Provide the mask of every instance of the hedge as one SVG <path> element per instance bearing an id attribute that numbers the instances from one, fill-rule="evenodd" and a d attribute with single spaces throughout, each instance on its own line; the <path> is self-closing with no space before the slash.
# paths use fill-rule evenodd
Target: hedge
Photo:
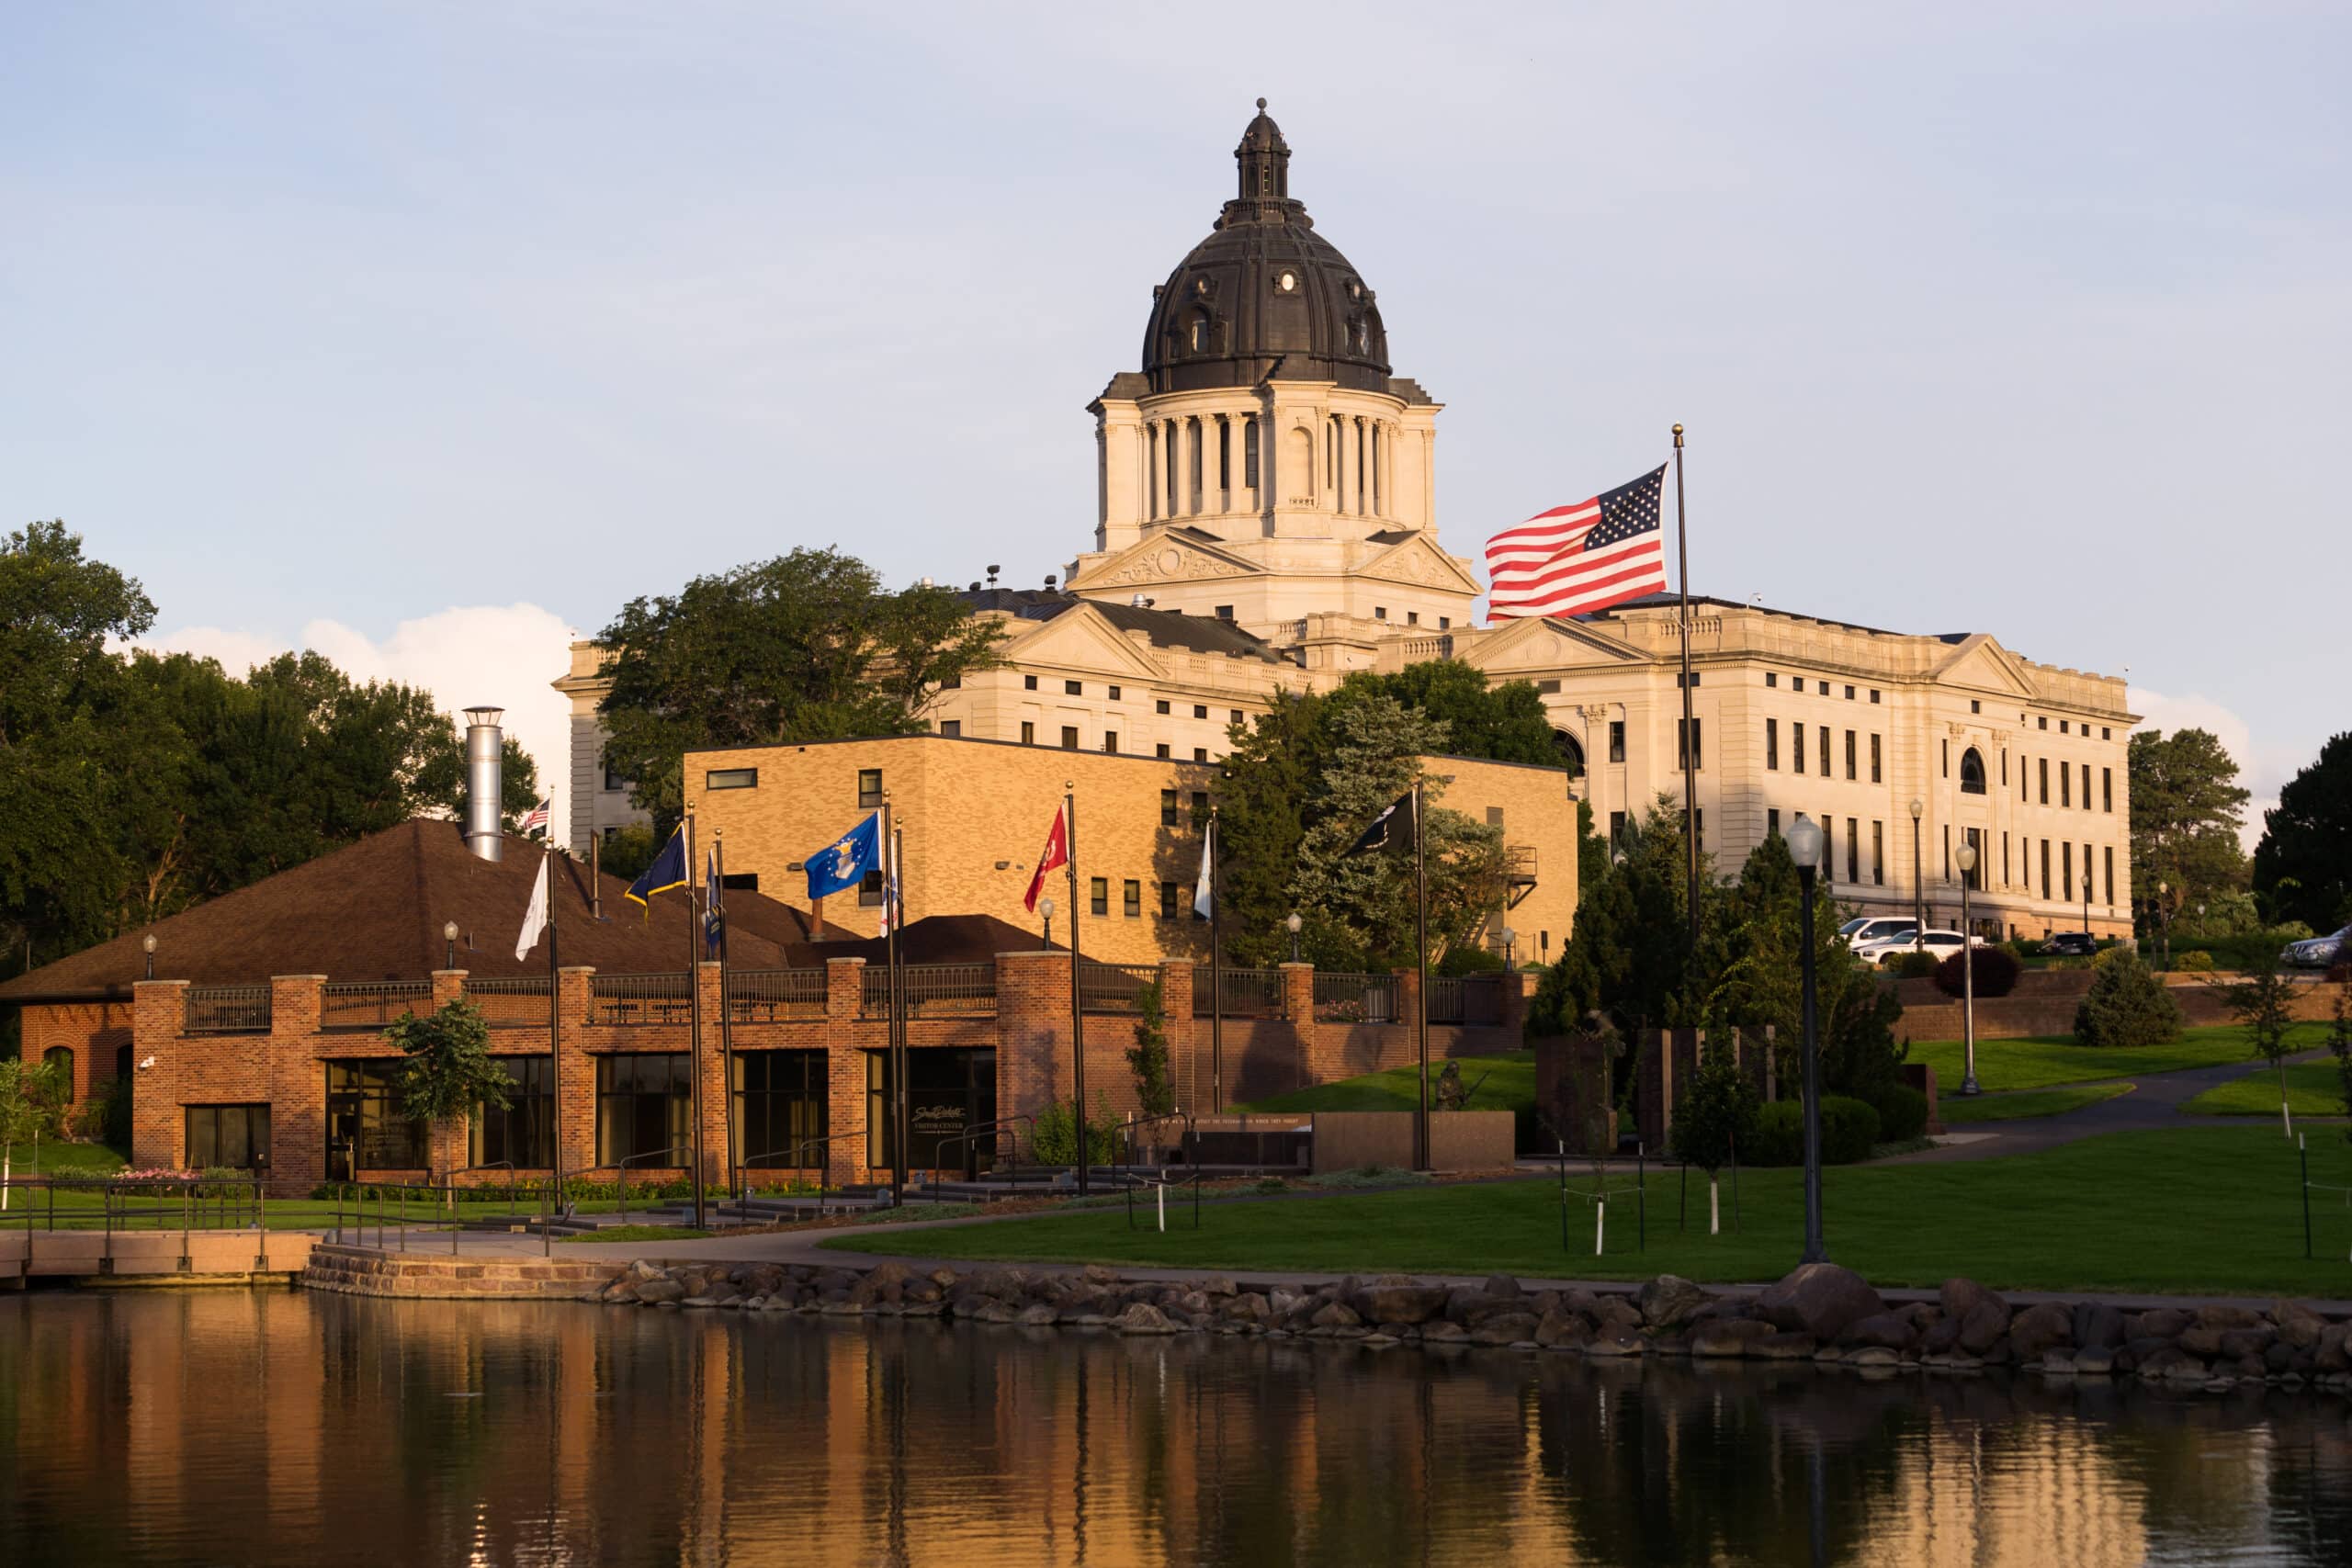
<path id="1" fill-rule="evenodd" d="M 1868 1158 L 1873 1145 L 1882 1141 L 1880 1112 L 1867 1102 L 1841 1096 L 1825 1095 L 1821 1100 L 1822 1156 L 1825 1164 L 1854 1163 Z M 1802 1101 L 1793 1100 L 1770 1102 L 1759 1107 L 1755 1131 L 1742 1155 L 1742 1163 L 1756 1166 L 1794 1166 L 1803 1164 L 1804 1147 Z M 1924 1126 L 1924 1098 L 1904 1089 L 1920 1100 L 1919 1117 Z"/>

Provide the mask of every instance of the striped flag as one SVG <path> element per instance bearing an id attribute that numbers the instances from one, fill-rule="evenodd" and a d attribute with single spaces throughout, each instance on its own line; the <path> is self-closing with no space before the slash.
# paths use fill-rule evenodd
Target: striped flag
<path id="1" fill-rule="evenodd" d="M 1635 480 L 1573 505 L 1556 507 L 1492 537 L 1486 553 L 1490 582 L 1488 620 L 1585 615 L 1667 587 L 1660 515 L 1665 465 Z"/>
<path id="2" fill-rule="evenodd" d="M 517 830 L 520 836 L 528 836 L 536 830 L 548 829 L 550 819 L 551 796 L 540 799 L 521 819 Z"/>

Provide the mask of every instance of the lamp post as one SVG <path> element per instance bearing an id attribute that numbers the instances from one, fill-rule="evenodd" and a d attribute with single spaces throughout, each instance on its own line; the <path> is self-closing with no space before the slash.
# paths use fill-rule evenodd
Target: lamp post
<path id="1" fill-rule="evenodd" d="M 1303 926 L 1303 918 L 1295 911 L 1285 919 L 1284 925 L 1289 934 L 1290 943 L 1290 962 L 1294 964 L 1300 963 L 1300 935 Z"/>
<path id="2" fill-rule="evenodd" d="M 1507 973 L 1515 969 L 1515 952 L 1514 948 L 1516 933 L 1512 928 L 1505 925 L 1498 933 L 1504 945 L 1505 967 Z"/>
<path id="3" fill-rule="evenodd" d="M 1924 906 L 1924 864 L 1921 847 L 1921 822 L 1925 808 L 1923 801 L 1915 796 L 1909 803 L 1909 811 L 1914 826 L 1915 908 L 1915 951 L 1924 952 L 1924 933 L 1926 927 Z"/>
<path id="4" fill-rule="evenodd" d="M 158 938 L 151 931 L 143 936 L 141 945 L 144 954 L 144 978 L 152 981 L 154 977 L 154 956 L 158 944 Z"/>
<path id="5" fill-rule="evenodd" d="M 1959 1092 L 1965 1098 L 1981 1093 L 1974 1069 L 1973 1014 L 1973 947 L 1975 940 L 1970 921 L 1970 896 L 1979 852 L 1973 839 L 1963 839 L 1955 856 L 1962 874 L 1961 891 L 1962 947 L 1964 1077 Z"/>
<path id="6" fill-rule="evenodd" d="M 1801 934 L 1804 1238 L 1803 1263 L 1826 1261 L 1822 1234 L 1821 1189 L 1820 1105 L 1813 903 L 1815 883 L 1825 845 L 1824 830 L 1801 812 L 1788 833 L 1788 847 L 1794 857 L 1801 886 Z"/>
<path id="7" fill-rule="evenodd" d="M 2159 896 L 2157 912 L 2159 922 L 2159 969 L 2169 970 L 2168 921 L 2168 882 L 2160 881 L 2158 886 Z"/>
<path id="8" fill-rule="evenodd" d="M 1044 941 L 1048 948 L 1051 944 L 1051 924 L 1056 907 L 1054 899 L 1049 896 L 1041 898 L 1038 907 L 1044 921 Z"/>
<path id="9" fill-rule="evenodd" d="M 445 942 L 445 969 L 455 970 L 455 945 L 458 933 L 458 925 L 453 920 L 445 922 L 443 931 Z"/>

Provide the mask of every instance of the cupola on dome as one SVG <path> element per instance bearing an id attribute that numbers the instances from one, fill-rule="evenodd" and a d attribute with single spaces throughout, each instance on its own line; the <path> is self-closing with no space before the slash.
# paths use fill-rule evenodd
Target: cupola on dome
<path id="1" fill-rule="evenodd" d="M 1355 389 L 1386 391 L 1391 378 L 1385 333 L 1374 294 L 1341 253 L 1315 231 L 1302 203 L 1290 197 L 1287 185 L 1290 148 L 1261 100 L 1237 149 L 1238 194 L 1225 205 L 1212 233 L 1193 249 L 1157 290 L 1144 345 L 1143 368 L 1152 393 L 1252 386 L 1267 379 L 1329 381 Z"/>

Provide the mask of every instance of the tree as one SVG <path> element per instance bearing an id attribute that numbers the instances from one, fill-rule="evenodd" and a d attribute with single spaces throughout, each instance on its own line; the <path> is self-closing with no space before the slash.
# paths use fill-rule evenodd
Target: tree
<path id="1" fill-rule="evenodd" d="M 2237 839 L 2250 792 L 2235 784 L 2239 768 L 2213 734 L 2200 728 L 2183 728 L 2169 734 L 2148 729 L 2132 736 L 2127 755 L 2132 888 L 2143 908 L 2153 913 L 2163 883 L 2166 917 L 2177 917 L 2182 908 L 2245 886 L 2248 867 Z"/>
<path id="2" fill-rule="evenodd" d="M 2265 813 L 2265 829 L 2253 858 L 2253 886 L 2268 901 L 2274 919 L 2301 920 L 2322 933 L 2352 922 L 2352 732 L 2335 734 L 2323 747 L 2317 759 L 2282 787 L 2278 805 Z"/>
<path id="3" fill-rule="evenodd" d="M 2339 986 L 2335 1001 L 2327 1043 L 2337 1066 L 2339 1094 L 2348 1117 L 2352 1117 L 2352 986 Z M 2346 1125 L 2346 1139 L 2352 1139 L 2352 1125 Z"/>
<path id="4" fill-rule="evenodd" d="M 1752 1138 L 1757 1114 L 1758 1099 L 1754 1086 L 1739 1068 L 1730 1043 L 1707 1044 L 1693 1077 L 1674 1114 L 1671 1142 L 1678 1157 L 1706 1171 L 1709 1184 L 1709 1235 L 1719 1234 L 1718 1170 L 1735 1158 L 1739 1142 Z"/>
<path id="5" fill-rule="evenodd" d="M 1558 735 L 1533 683 L 1523 680 L 1491 685 L 1482 671 L 1455 659 L 1420 660 L 1390 673 L 1355 672 L 1343 681 L 1340 691 L 1388 696 L 1445 727 L 1448 755 L 1556 767 L 1566 765 Z"/>
<path id="6" fill-rule="evenodd" d="M 2137 1048 L 2160 1044 L 2177 1036 L 2181 1026 L 2181 1010 L 2160 979 L 2130 950 L 2119 947 L 2099 955 L 2090 987 L 2077 1008 L 2074 1032 L 2083 1045 L 2101 1047 Z"/>
<path id="7" fill-rule="evenodd" d="M 64 1093 L 62 1070 L 47 1064 L 35 1067 L 13 1057 L 0 1060 L 0 1212 L 7 1207 L 14 1146 L 20 1142 L 35 1139 L 55 1116 L 55 1106 Z"/>
<path id="8" fill-rule="evenodd" d="M 1170 1078 L 1165 1009 L 1159 979 L 1156 978 L 1139 987 L 1136 993 L 1139 1017 L 1134 1027 L 1136 1044 L 1125 1054 L 1133 1074 L 1141 1114 L 1147 1117 L 1167 1116 L 1176 1110 L 1174 1091 Z"/>
<path id="9" fill-rule="evenodd" d="M 2285 1069 L 2289 1051 L 2286 1041 L 2296 1021 L 2293 1011 L 2294 989 L 2281 971 L 2280 953 L 2273 952 L 2267 962 L 2250 971 L 2241 980 L 2217 987 L 2234 1020 L 2246 1031 L 2255 1055 L 2272 1064 L 2278 1073 L 2283 1134 L 2293 1137 Z"/>
<path id="10" fill-rule="evenodd" d="M 926 728 L 922 712 L 936 693 L 996 662 L 1001 626 L 971 615 L 952 591 L 925 584 L 887 592 L 870 567 L 833 549 L 797 548 L 784 556 L 689 581 L 676 595 L 630 600 L 595 641 L 606 653 L 611 689 L 600 707 L 608 736 L 604 760 L 631 779 L 631 799 L 652 815 L 662 837 L 684 811 L 682 759 L 688 750 L 763 746 L 852 737 L 915 734 Z"/>
<path id="11" fill-rule="evenodd" d="M 425 1017 L 408 1012 L 386 1029 L 384 1037 L 408 1056 L 396 1086 L 403 1114 L 438 1126 L 469 1117 L 481 1110 L 503 1110 L 510 1102 L 513 1081 L 501 1063 L 490 1054 L 491 1032 L 480 1010 L 463 998 L 451 1001 Z"/>

